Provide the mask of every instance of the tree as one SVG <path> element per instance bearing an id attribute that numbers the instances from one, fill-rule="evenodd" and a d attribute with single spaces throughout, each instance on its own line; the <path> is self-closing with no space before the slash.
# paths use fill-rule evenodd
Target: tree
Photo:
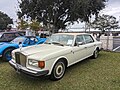
<path id="1" fill-rule="evenodd" d="M 27 30 L 29 32 L 36 31 L 32 33 L 35 34 L 37 34 L 37 31 L 41 29 L 39 28 L 43 28 L 42 27 L 39 22 L 38 22 L 35 20 L 30 21 L 26 21 L 22 19 L 19 19 L 18 25 L 18 29 L 23 30 Z"/>
<path id="2" fill-rule="evenodd" d="M 107 40 L 106 47 L 108 50 L 109 41 L 109 37 L 110 31 L 111 29 L 115 29 L 118 28 L 118 21 L 115 20 L 117 19 L 113 16 L 107 15 L 102 14 L 104 15 L 100 16 L 97 18 L 96 19 L 94 22 L 93 20 L 92 27 L 96 29 L 97 28 L 102 31 L 103 34 L 106 30 L 108 30 L 107 35 Z"/>
<path id="3" fill-rule="evenodd" d="M 55 30 L 55 32 L 58 32 L 58 29 L 65 29 L 66 26 L 72 23 L 72 24 L 76 21 L 84 21 L 89 22 L 89 17 L 90 19 L 91 15 L 96 15 L 96 17 L 100 10 L 102 10 L 105 6 L 105 4 L 106 0 L 20 0 L 19 4 L 20 10 L 18 12 L 18 17 L 20 18 L 24 16 L 27 16 L 27 18 L 36 19 L 40 22 L 41 22 L 45 25 L 47 26 L 48 24 L 53 26 L 53 27 Z"/>
<path id="4" fill-rule="evenodd" d="M 103 32 L 105 32 L 107 30 L 114 29 L 118 28 L 118 21 L 115 20 L 117 19 L 113 16 L 107 15 L 102 14 L 104 15 L 98 17 L 97 19 L 92 22 L 92 27 L 96 29 L 97 28 Z"/>
<path id="5" fill-rule="evenodd" d="M 42 27 L 39 22 L 35 21 L 37 20 L 32 20 L 30 24 L 29 25 L 30 29 L 35 31 L 36 36 L 37 35 L 39 30 L 41 29 L 39 28 L 43 28 Z"/>
<path id="6" fill-rule="evenodd" d="M 13 24 L 13 22 L 11 18 L 6 14 L 0 11 L 0 30 L 8 29 L 7 28 L 7 27 L 9 24 Z"/>
<path id="7" fill-rule="evenodd" d="M 28 28 L 32 30 L 36 31 L 40 29 L 40 27 L 43 27 L 39 25 L 41 24 L 35 20 L 33 20 L 29 22 L 26 21 L 22 19 L 19 19 L 18 25 L 18 29 L 22 30 L 26 30 Z"/>
<path id="8" fill-rule="evenodd" d="M 23 30 L 27 29 L 28 27 L 29 26 L 27 21 L 23 20 L 23 18 L 19 19 L 20 20 L 16 23 L 18 23 L 18 29 Z"/>
<path id="9" fill-rule="evenodd" d="M 37 31 L 41 28 L 39 27 L 43 27 L 39 25 L 41 24 L 35 20 L 31 20 L 33 21 L 29 24 L 30 29 Z"/>

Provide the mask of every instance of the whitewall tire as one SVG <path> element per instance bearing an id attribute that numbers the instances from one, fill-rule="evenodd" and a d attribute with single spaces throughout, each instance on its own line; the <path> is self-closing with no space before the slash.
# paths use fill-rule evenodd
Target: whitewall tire
<path id="1" fill-rule="evenodd" d="M 50 78 L 51 80 L 55 81 L 60 79 L 64 76 L 66 68 L 65 63 L 62 61 L 58 61 L 55 65 L 52 71 Z"/>

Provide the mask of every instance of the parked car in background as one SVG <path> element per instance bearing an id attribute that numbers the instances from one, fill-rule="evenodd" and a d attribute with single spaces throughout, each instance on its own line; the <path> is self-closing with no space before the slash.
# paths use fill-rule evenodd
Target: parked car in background
<path id="1" fill-rule="evenodd" d="M 21 49 L 17 49 L 12 52 L 12 60 L 10 61 L 9 62 L 11 66 L 15 68 L 18 72 L 24 73 L 28 75 L 37 76 L 50 75 L 50 79 L 53 80 L 57 80 L 61 79 L 64 75 L 67 67 L 68 67 L 78 62 L 91 56 L 94 58 L 98 58 L 98 54 L 101 48 L 101 42 L 97 41 L 92 35 L 84 33 L 57 33 L 59 34 L 54 34 L 50 37 L 48 38 L 44 44 L 27 47 Z"/>
<path id="2" fill-rule="evenodd" d="M 11 60 L 12 56 L 11 58 L 11 51 L 20 47 L 20 46 L 23 47 L 29 46 L 37 44 L 41 44 L 45 42 L 46 38 L 41 38 L 37 36 L 36 37 L 34 36 L 21 36 L 16 38 L 10 42 L 1 42 L 0 45 L 0 56 L 1 56 L 3 60 L 7 61 Z"/>
<path id="3" fill-rule="evenodd" d="M 0 32 L 0 42 L 9 42 L 13 40 L 15 38 L 20 36 L 24 36 L 25 34 L 25 32 L 23 31 L 13 31 L 11 32 Z"/>

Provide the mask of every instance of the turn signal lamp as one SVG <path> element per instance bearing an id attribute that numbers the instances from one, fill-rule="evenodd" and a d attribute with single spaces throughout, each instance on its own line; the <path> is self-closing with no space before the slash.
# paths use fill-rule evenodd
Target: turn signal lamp
<path id="1" fill-rule="evenodd" d="M 38 68 L 39 66 L 42 70 L 45 66 L 45 61 L 38 61 Z"/>

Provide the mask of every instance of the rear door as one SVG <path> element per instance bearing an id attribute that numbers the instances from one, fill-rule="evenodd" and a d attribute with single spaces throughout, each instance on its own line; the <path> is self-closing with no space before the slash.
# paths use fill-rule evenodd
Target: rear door
<path id="1" fill-rule="evenodd" d="M 94 40 L 91 35 L 84 35 L 84 37 L 86 45 L 86 51 L 87 49 L 86 54 L 86 56 L 91 56 L 93 53 L 95 49 L 96 45 Z"/>

